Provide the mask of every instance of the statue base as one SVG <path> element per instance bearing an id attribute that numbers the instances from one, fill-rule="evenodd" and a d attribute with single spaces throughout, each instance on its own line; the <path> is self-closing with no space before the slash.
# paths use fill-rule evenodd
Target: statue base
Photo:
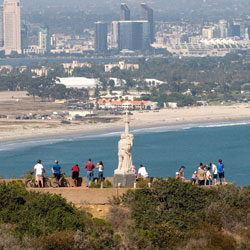
<path id="1" fill-rule="evenodd" d="M 120 187 L 126 188 L 130 188 L 134 187 L 134 183 L 136 182 L 136 178 L 134 174 L 134 173 L 132 174 L 114 174 L 113 185 L 114 187 L 118 187 L 119 182 L 120 183 Z"/>

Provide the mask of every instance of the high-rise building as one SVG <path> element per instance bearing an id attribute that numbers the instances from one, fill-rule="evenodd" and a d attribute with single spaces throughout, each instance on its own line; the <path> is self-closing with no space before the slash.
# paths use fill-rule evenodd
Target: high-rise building
<path id="1" fill-rule="evenodd" d="M 4 28 L 3 21 L 3 7 L 0 7 L 0 47 L 3 47 L 4 45 L 4 30 L 3 26 Z"/>
<path id="2" fill-rule="evenodd" d="M 220 38 L 224 38 L 228 37 L 228 24 L 226 20 L 220 20 L 219 23 L 219 32 Z"/>
<path id="3" fill-rule="evenodd" d="M 207 39 L 212 39 L 214 36 L 214 27 L 206 27 L 202 29 L 202 38 Z"/>
<path id="4" fill-rule="evenodd" d="M 3 7 L 3 14 L 4 34 L 4 42 L 5 54 L 8 55 L 12 53 L 10 52 L 16 52 L 19 54 L 23 53 L 22 52 L 21 45 L 21 25 L 20 4 L 20 0 L 4 0 Z"/>
<path id="5" fill-rule="evenodd" d="M 150 40 L 152 44 L 155 40 L 155 36 L 154 21 L 153 9 L 149 7 L 146 3 L 142 3 L 141 6 L 141 19 L 143 20 L 147 20 L 149 22 L 150 28 Z"/>
<path id="6" fill-rule="evenodd" d="M 121 21 L 130 20 L 130 10 L 126 4 L 125 3 L 121 3 L 120 8 L 120 19 Z"/>
<path id="7" fill-rule="evenodd" d="M 107 51 L 107 35 L 108 31 L 107 27 L 107 23 L 101 22 L 96 22 L 95 25 L 95 51 L 98 52 L 103 52 Z"/>
<path id="8" fill-rule="evenodd" d="M 119 46 L 119 50 L 125 50 L 123 49 L 130 50 L 140 50 L 140 51 L 149 49 L 150 47 L 150 25 L 148 21 L 138 20 L 140 21 L 120 21 L 119 24 L 118 35 L 119 37 L 118 42 Z"/>
<path id="9" fill-rule="evenodd" d="M 111 46 L 113 49 L 117 49 L 118 48 L 119 32 L 119 21 L 113 21 L 112 24 L 111 39 Z"/>
<path id="10" fill-rule="evenodd" d="M 48 51 L 49 47 L 49 32 L 47 27 L 45 26 L 41 26 L 38 33 L 38 45 L 39 49 L 43 50 L 44 52 Z"/>

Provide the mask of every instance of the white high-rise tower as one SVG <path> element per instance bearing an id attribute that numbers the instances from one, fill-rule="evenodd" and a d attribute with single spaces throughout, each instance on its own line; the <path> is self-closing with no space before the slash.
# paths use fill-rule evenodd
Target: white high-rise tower
<path id="1" fill-rule="evenodd" d="M 20 0 L 4 0 L 3 7 L 3 13 L 4 33 L 4 42 L 5 54 L 8 55 L 12 53 L 10 52 L 16 52 L 19 54 L 23 53 L 22 52 L 21 47 L 21 25 L 20 4 Z"/>

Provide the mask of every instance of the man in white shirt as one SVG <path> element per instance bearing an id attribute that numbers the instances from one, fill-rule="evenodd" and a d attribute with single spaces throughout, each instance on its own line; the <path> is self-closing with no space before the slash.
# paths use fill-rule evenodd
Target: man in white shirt
<path id="1" fill-rule="evenodd" d="M 32 173 L 36 172 L 36 180 L 38 184 L 39 189 L 40 187 L 44 187 L 43 173 L 45 173 L 45 170 L 42 164 L 41 165 L 41 160 L 38 160 L 36 165 L 35 165 L 33 170 Z M 41 181 L 41 186 L 40 184 Z"/>
<path id="2" fill-rule="evenodd" d="M 212 167 L 213 177 L 214 181 L 214 185 L 217 185 L 217 174 L 218 174 L 217 170 L 217 166 L 215 164 L 211 163 L 210 162 L 210 167 Z"/>
<path id="3" fill-rule="evenodd" d="M 140 165 L 138 172 L 137 178 L 142 177 L 143 178 L 147 178 L 148 176 L 148 174 L 144 166 L 142 165 Z"/>

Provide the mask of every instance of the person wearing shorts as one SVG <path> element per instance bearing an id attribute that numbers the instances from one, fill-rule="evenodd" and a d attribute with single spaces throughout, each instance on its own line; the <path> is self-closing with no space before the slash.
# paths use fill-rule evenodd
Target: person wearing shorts
<path id="1" fill-rule="evenodd" d="M 72 178 L 74 182 L 75 187 L 77 187 L 78 180 L 79 176 L 80 169 L 77 163 L 76 165 L 72 167 Z"/>
<path id="2" fill-rule="evenodd" d="M 55 165 L 53 165 L 52 169 L 51 169 L 57 181 L 59 181 L 61 177 L 61 166 L 60 166 L 58 161 L 56 159 L 55 161 Z"/>
<path id="3" fill-rule="evenodd" d="M 44 188 L 44 184 L 43 173 L 45 173 L 45 170 L 42 164 L 41 165 L 41 160 L 38 160 L 36 165 L 35 165 L 33 169 L 32 174 L 35 172 L 36 172 L 36 181 L 38 185 L 39 188 L 42 187 Z M 41 186 L 40 184 L 41 182 Z"/>
<path id="4" fill-rule="evenodd" d="M 220 183 L 222 186 L 222 178 L 225 184 L 226 183 L 224 171 L 224 164 L 220 158 L 217 165 L 217 170 L 219 177 Z"/>
<path id="5" fill-rule="evenodd" d="M 217 185 L 217 177 L 218 173 L 217 170 L 217 166 L 215 164 L 211 163 L 210 162 L 210 167 L 212 168 L 214 183 L 214 185 Z"/>

